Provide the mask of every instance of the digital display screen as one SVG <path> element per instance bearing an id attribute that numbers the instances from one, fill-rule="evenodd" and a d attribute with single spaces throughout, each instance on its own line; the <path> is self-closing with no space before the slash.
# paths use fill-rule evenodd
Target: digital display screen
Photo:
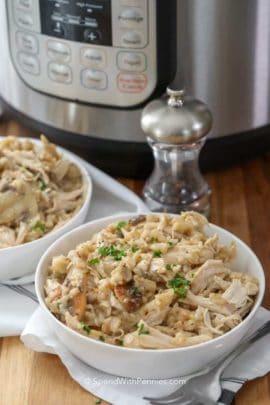
<path id="1" fill-rule="evenodd" d="M 40 3 L 41 33 L 54 37 L 75 41 L 101 45 L 112 45 L 111 5 L 111 0 L 86 0 L 82 1 L 72 0 L 39 0 Z"/>

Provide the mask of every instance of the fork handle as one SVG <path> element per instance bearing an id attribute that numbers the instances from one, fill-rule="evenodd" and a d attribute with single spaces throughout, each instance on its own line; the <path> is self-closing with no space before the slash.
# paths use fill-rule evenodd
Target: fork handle
<path id="1" fill-rule="evenodd" d="M 221 374 L 230 363 L 241 354 L 245 351 L 255 342 L 261 338 L 269 333 L 270 333 L 270 321 L 268 321 L 262 325 L 258 330 L 251 334 L 248 338 L 241 342 L 237 349 L 223 358 L 223 362 L 221 366 L 220 363 L 215 367 L 219 369 L 220 373 Z"/>

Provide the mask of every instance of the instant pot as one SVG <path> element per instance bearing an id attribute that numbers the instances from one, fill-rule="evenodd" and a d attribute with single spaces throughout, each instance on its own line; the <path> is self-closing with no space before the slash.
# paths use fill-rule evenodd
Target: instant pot
<path id="1" fill-rule="evenodd" d="M 141 177 L 147 175 L 151 167 L 151 155 L 140 127 L 141 110 L 149 100 L 161 96 L 169 84 L 176 88 L 185 87 L 187 93 L 206 102 L 213 113 L 214 125 L 210 138 L 203 150 L 201 163 L 205 169 L 234 162 L 266 150 L 270 145 L 269 133 L 270 113 L 270 0 L 84 0 L 2 0 L 0 4 L 0 45 L 1 53 L 0 76 L 0 90 L 1 102 L 5 109 L 28 125 L 48 135 L 52 140 L 76 150 L 95 164 L 114 174 Z"/>

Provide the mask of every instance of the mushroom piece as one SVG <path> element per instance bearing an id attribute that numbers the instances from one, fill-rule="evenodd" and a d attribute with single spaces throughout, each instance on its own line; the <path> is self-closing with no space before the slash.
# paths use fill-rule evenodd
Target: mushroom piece
<path id="1" fill-rule="evenodd" d="M 146 221 L 146 216 L 144 215 L 141 215 L 137 216 L 133 218 L 131 218 L 128 222 L 129 224 L 134 225 L 138 225 L 138 224 Z"/>
<path id="2" fill-rule="evenodd" d="M 115 295 L 119 301 L 125 308 L 128 312 L 132 312 L 137 310 L 138 309 L 139 309 L 142 304 L 142 294 L 139 288 L 132 285 L 132 283 L 128 283 L 126 284 L 116 285 L 113 290 Z"/>

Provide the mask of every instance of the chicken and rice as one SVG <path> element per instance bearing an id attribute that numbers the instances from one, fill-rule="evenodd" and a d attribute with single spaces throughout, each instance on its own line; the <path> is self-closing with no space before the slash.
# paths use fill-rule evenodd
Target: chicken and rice
<path id="1" fill-rule="evenodd" d="M 234 242 L 227 246 L 220 244 L 217 235 L 208 237 L 204 231 L 207 220 L 202 216 L 193 212 L 187 212 L 175 217 L 164 215 L 142 215 L 129 220 L 109 225 L 86 242 L 79 245 L 67 254 L 54 257 L 49 267 L 45 287 L 45 297 L 48 308 L 62 322 L 74 330 L 91 338 L 126 347 L 150 349 L 171 348 L 189 346 L 208 341 L 223 334 L 237 326 L 250 311 L 255 302 L 258 291 L 258 280 L 245 273 L 232 271 L 229 264 L 236 252 Z"/>
<path id="2" fill-rule="evenodd" d="M 26 243 L 40 238 L 49 232 L 61 226 L 71 218 L 82 207 L 84 189 L 82 176 L 78 167 L 58 153 L 54 144 L 50 143 L 45 137 L 41 135 L 42 147 L 38 147 L 29 140 L 21 140 L 15 137 L 9 136 L 0 141 L 0 249 Z"/>

